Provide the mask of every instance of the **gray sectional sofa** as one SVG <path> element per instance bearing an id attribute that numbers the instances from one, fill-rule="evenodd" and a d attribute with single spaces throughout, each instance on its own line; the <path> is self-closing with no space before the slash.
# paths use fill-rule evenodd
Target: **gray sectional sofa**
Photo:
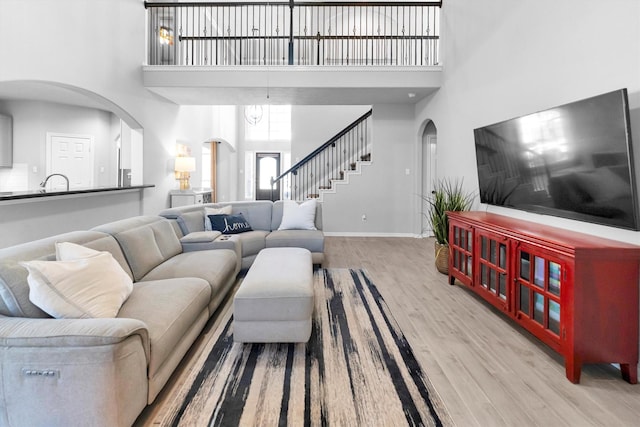
<path id="1" fill-rule="evenodd" d="M 282 216 L 282 204 L 267 202 L 233 202 L 233 212 L 243 212 L 254 231 L 231 236 L 204 230 L 204 208 L 200 205 L 162 211 L 162 216 L 139 216 L 101 225 L 91 230 L 66 233 L 0 250 L 0 426 L 130 426 L 147 405 L 152 403 L 208 321 L 233 287 L 240 269 L 249 267 L 259 251 L 266 247 L 294 246 L 308 248 L 313 254 L 313 262 L 320 265 L 323 261 L 324 239 L 320 206 L 316 213 L 316 230 L 278 230 Z M 36 260 L 56 260 L 56 244 L 60 242 L 70 242 L 93 250 L 109 252 L 133 283 L 132 292 L 112 318 L 54 318 L 30 301 L 27 268 L 20 262 Z"/>
<path id="2" fill-rule="evenodd" d="M 174 221 L 176 230 L 179 234 L 185 251 L 207 249 L 224 247 L 238 251 L 241 257 L 241 268 L 248 269 L 261 249 L 274 247 L 298 247 L 307 249 L 311 252 L 313 264 L 321 265 L 324 259 L 324 234 L 322 230 L 322 208 L 320 203 L 316 204 L 315 221 L 315 230 L 279 230 L 283 216 L 283 201 L 238 201 L 240 202 L 214 203 L 178 207 L 161 211 L 159 215 Z M 218 209 L 231 205 L 233 214 L 242 214 L 247 221 L 251 225 L 252 231 L 231 235 L 225 235 L 218 231 L 205 231 L 205 208 L 214 208 Z"/>
<path id="3" fill-rule="evenodd" d="M 0 389 L 0 426 L 64 426 L 75 425 L 108 426 L 127 426 L 132 424 L 146 405 L 154 400 L 220 303 L 234 284 L 238 270 L 236 252 L 229 250 L 207 250 L 185 253 L 170 221 L 160 217 L 142 216 L 103 225 L 89 231 L 72 232 L 0 250 L 0 375 L 2 382 Z M 110 252 L 122 268 L 134 281 L 132 293 L 124 303 L 115 318 L 55 319 L 30 302 L 26 269 L 18 262 L 32 260 L 55 260 L 55 242 L 70 242 L 97 250 Z"/>

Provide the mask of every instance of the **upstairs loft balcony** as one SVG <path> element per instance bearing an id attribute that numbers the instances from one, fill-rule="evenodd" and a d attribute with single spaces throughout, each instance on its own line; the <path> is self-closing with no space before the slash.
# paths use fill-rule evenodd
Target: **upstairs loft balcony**
<path id="1" fill-rule="evenodd" d="M 269 102 L 276 104 L 346 104 L 415 103 L 440 87 L 441 69 L 438 54 L 440 26 L 439 22 L 441 2 L 394 1 L 378 2 L 307 1 L 303 2 L 290 0 L 278 2 L 207 2 L 159 3 L 145 2 L 148 18 L 148 65 L 144 66 L 144 81 L 147 88 L 179 104 L 251 104 Z"/>

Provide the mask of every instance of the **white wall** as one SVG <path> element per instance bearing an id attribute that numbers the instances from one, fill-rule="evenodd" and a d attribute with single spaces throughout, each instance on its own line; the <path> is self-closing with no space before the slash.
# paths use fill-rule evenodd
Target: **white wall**
<path id="1" fill-rule="evenodd" d="M 209 106 L 180 106 L 178 116 L 178 121 L 181 125 L 177 133 L 177 138 L 176 142 L 184 145 L 188 147 L 196 162 L 196 170 L 190 173 L 190 181 L 191 187 L 196 188 L 201 187 L 202 177 L 202 150 L 203 142 L 208 141 L 213 131 L 213 109 Z M 175 180 L 174 189 L 179 189 L 179 181 Z M 173 168 L 172 160 L 170 160 L 169 170 Z"/>
<path id="2" fill-rule="evenodd" d="M 217 143 L 217 182 L 218 184 L 216 194 L 218 202 L 240 200 L 244 197 L 238 194 L 239 178 L 238 152 L 232 146 L 226 142 Z"/>
<path id="3" fill-rule="evenodd" d="M 238 155 L 237 148 L 239 144 L 238 131 L 239 124 L 242 119 L 238 112 L 240 107 L 225 105 L 212 106 L 212 111 L 213 115 L 212 120 L 213 127 L 211 140 L 218 142 L 217 153 L 217 186 L 216 193 L 217 201 L 229 201 L 238 200 L 242 197 L 238 194 L 239 178 L 239 171 L 242 167 L 238 162 Z"/>
<path id="4" fill-rule="evenodd" d="M 292 139 L 293 143 L 291 148 L 292 164 L 296 163 L 312 152 L 365 113 L 371 109 L 371 106 L 353 106 L 343 105 L 325 106 L 294 106 L 292 109 Z"/>
<path id="5" fill-rule="evenodd" d="M 236 148 L 238 141 L 238 119 L 242 117 L 238 112 L 239 107 L 232 105 L 216 105 L 211 106 L 212 116 L 212 137 L 219 141 L 225 141 L 234 149 Z"/>
<path id="6" fill-rule="evenodd" d="M 421 124 L 432 118 L 438 130 L 438 176 L 462 177 L 469 189 L 477 189 L 477 181 L 473 133 L 475 128 L 624 87 L 628 88 L 636 159 L 636 165 L 640 167 L 640 25 L 640 3 L 635 0 L 616 0 L 605 3 L 595 0 L 528 0 L 515 2 L 511 0 L 494 0 L 490 3 L 450 0 L 442 3 L 442 57 L 444 64 L 443 87 L 430 98 L 420 103 L 416 109 L 415 135 L 419 135 Z M 640 233 L 552 217 L 490 207 L 490 211 L 629 242 L 640 244 Z"/>
<path id="7" fill-rule="evenodd" d="M 138 0 L 61 0 L 53 2 L 42 0 L 1 0 L 0 8 L 0 58 L 4 58 L 0 70 L 0 83 L 14 81 L 39 81 L 77 88 L 110 106 L 114 106 L 144 129 L 144 184 L 154 184 L 155 188 L 144 190 L 144 198 L 132 200 L 126 196 L 110 196 L 111 206 L 118 206 L 114 198 L 124 198 L 120 209 L 99 209 L 100 215 L 87 214 L 83 209 L 90 209 L 96 204 L 94 199 L 77 200 L 72 204 L 39 203 L 37 209 L 42 217 L 47 217 L 50 209 L 60 213 L 57 222 L 33 221 L 28 224 L 29 237 L 25 233 L 26 223 L 20 221 L 15 206 L 0 205 L 0 233 L 3 237 L 2 245 L 80 228 L 86 228 L 107 221 L 145 213 L 154 214 L 169 205 L 168 193 L 176 184 L 172 168 L 176 140 L 185 135 L 195 141 L 207 139 L 209 129 L 199 130 L 203 123 L 190 123 L 186 131 L 180 121 L 180 108 L 150 92 L 143 87 L 141 67 L 145 62 L 146 30 L 145 26 L 146 18 L 143 2 Z M 23 205 L 23 210 L 28 211 L 36 206 Z"/>
<path id="8" fill-rule="evenodd" d="M 415 175 L 414 164 L 415 137 L 414 132 L 414 109 L 412 105 L 373 105 L 372 121 L 373 146 L 371 165 L 364 166 L 360 175 L 350 174 L 349 185 L 339 186 L 336 192 L 323 195 L 323 228 L 328 233 L 347 235 L 398 235 L 405 236 L 415 234 L 413 227 L 415 205 L 417 198 L 413 185 Z M 366 221 L 362 221 L 362 215 L 366 215 Z"/>

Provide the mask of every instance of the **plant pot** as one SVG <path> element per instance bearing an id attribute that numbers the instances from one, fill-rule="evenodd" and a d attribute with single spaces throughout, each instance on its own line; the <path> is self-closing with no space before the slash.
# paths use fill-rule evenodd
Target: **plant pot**
<path id="1" fill-rule="evenodd" d="M 448 274 L 449 252 L 449 248 L 448 244 L 441 244 L 435 241 L 435 263 L 436 267 L 439 272 L 444 274 Z"/>

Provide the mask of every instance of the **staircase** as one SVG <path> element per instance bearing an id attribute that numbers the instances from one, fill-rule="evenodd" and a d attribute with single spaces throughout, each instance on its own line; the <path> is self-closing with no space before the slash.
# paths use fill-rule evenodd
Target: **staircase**
<path id="1" fill-rule="evenodd" d="M 280 182 L 282 189 L 283 199 L 288 199 L 301 201 L 312 198 L 322 199 L 322 195 L 328 192 L 335 192 L 338 185 L 348 183 L 349 174 L 360 173 L 361 165 L 371 163 L 371 154 L 370 119 L 373 111 L 370 110 L 282 174 L 272 181 L 272 186 Z"/>

